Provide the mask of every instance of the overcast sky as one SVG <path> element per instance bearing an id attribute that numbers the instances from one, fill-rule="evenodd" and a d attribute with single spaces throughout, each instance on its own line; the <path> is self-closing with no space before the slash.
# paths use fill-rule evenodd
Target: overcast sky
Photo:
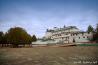
<path id="1" fill-rule="evenodd" d="M 44 36 L 45 32 L 47 28 L 59 27 L 63 27 L 64 25 L 69 26 L 74 25 L 72 26 L 77 26 L 80 30 L 84 30 L 85 31 L 87 29 L 88 25 L 91 25 L 95 27 L 95 26 L 98 21 L 98 0 L 0 0 L 0 31 L 6 32 L 7 31 L 12 27 L 18 27 L 16 26 L 24 28 L 29 34 L 33 35 L 34 34 L 38 36 L 36 37 L 40 37 Z"/>

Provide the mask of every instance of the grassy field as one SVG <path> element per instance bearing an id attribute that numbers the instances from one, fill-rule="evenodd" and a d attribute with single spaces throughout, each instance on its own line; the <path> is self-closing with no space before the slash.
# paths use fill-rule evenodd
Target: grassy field
<path id="1" fill-rule="evenodd" d="M 96 46 L 84 46 L 86 47 L 80 46 L 74 46 L 72 47 L 43 47 L 27 48 L 0 48 L 0 65 L 98 65 L 98 47 Z"/>
<path id="2" fill-rule="evenodd" d="M 98 46 L 98 43 L 94 44 L 79 44 L 76 46 Z"/>

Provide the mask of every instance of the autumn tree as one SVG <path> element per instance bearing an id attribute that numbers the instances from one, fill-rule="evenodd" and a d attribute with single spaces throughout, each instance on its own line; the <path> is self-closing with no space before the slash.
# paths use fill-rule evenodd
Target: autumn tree
<path id="1" fill-rule="evenodd" d="M 5 35 L 6 39 L 7 37 L 7 42 L 11 44 L 15 47 L 18 47 L 19 44 L 30 44 L 32 42 L 32 38 L 24 29 L 19 27 L 14 27 L 16 28 L 10 28 L 8 31 Z"/>

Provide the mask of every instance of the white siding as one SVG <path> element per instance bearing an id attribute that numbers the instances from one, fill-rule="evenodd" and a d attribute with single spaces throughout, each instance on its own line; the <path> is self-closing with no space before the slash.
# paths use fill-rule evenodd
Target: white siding
<path id="1" fill-rule="evenodd" d="M 54 29 L 54 31 L 51 32 L 46 32 L 46 35 L 45 36 L 46 38 L 50 38 L 56 40 L 56 41 L 64 41 L 64 43 L 73 43 L 73 38 L 75 42 L 89 42 L 88 38 L 91 38 L 92 37 L 92 33 L 89 33 L 89 34 L 85 32 L 81 32 L 78 28 L 72 28 L 72 29 L 71 28 L 68 28 L 68 29 L 63 29 L 63 28 L 62 29 L 60 28 L 60 29 L 57 29 L 58 28 Z M 60 29 L 61 29 L 61 30 Z"/>

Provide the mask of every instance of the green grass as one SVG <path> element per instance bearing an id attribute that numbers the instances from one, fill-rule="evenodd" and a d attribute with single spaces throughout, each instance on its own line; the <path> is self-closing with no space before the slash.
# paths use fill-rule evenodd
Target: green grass
<path id="1" fill-rule="evenodd" d="M 98 46 L 98 43 L 94 44 L 79 44 L 76 46 Z"/>

